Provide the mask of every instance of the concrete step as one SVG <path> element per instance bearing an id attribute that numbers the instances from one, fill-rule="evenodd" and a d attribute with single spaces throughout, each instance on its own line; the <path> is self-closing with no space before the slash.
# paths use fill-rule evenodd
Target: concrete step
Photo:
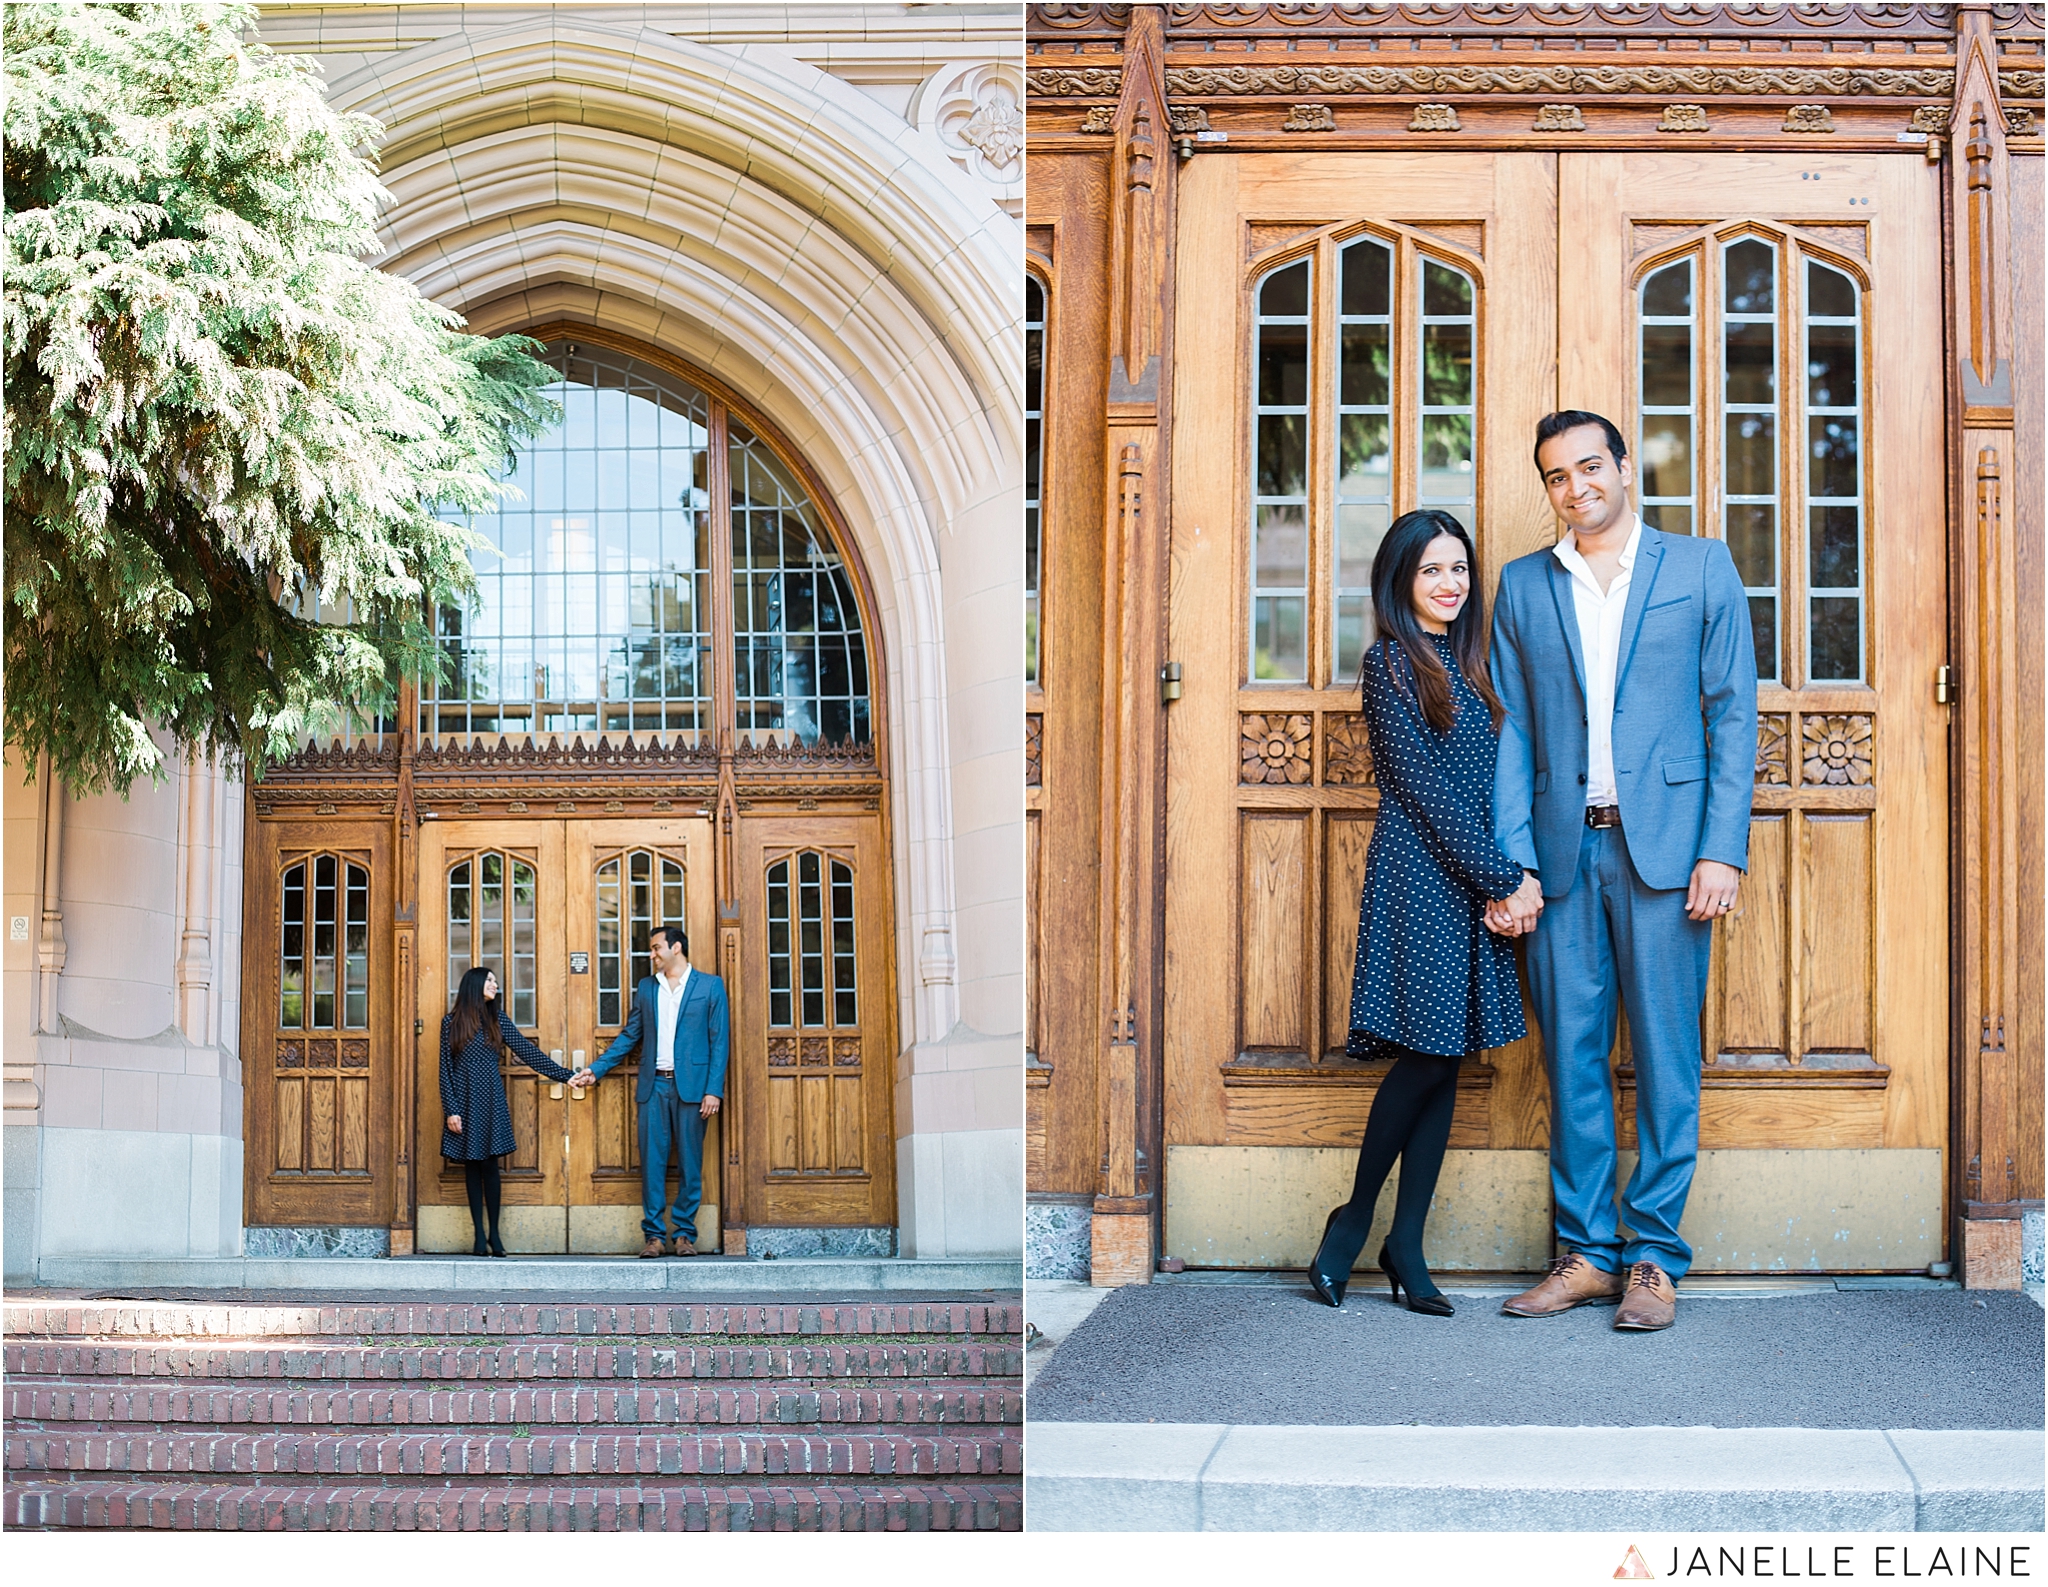
<path id="1" fill-rule="evenodd" d="M 15 1432 L 4 1440 L 8 1481 L 109 1480 L 112 1474 L 203 1479 L 340 1480 L 395 1477 L 496 1479 L 589 1477 L 756 1478 L 779 1476 L 1017 1478 L 1022 1472 L 1022 1442 L 1014 1426 L 939 1435 L 838 1431 L 828 1435 L 733 1431 L 714 1433 L 542 1433 L 517 1438 L 506 1432 L 193 1432 L 160 1428 L 141 1433 Z"/>
<path id="2" fill-rule="evenodd" d="M 921 1293 L 985 1291 L 1022 1292 L 1022 1260 L 989 1259 L 813 1258 L 778 1259 L 711 1257 L 645 1260 L 630 1257 L 518 1256 L 496 1259 L 467 1256 L 415 1256 L 392 1258 L 217 1258 L 151 1259 L 44 1257 L 37 1267 L 38 1285 L 65 1289 L 176 1288 L 390 1291 L 552 1291 L 557 1293 L 664 1292 L 713 1296 L 884 1291 Z"/>
<path id="3" fill-rule="evenodd" d="M 1022 1336 L 1024 1309 L 1019 1299 L 933 1302 L 713 1303 L 624 1302 L 579 1296 L 570 1300 L 346 1301 L 316 1305 L 241 1301 L 43 1298 L 9 1299 L 0 1312 L 7 1340 L 157 1340 L 294 1338 L 369 1343 L 393 1339 L 424 1345 L 453 1337 L 475 1342 L 495 1338 L 538 1338 L 740 1336 L 748 1338 L 917 1336 L 948 1339 L 978 1336 Z"/>
<path id="4" fill-rule="evenodd" d="M 460 1485 L 439 1487 L 341 1486 L 258 1487 L 193 1484 L 82 1482 L 47 1488 L 9 1489 L 0 1519 L 9 1529 L 155 1529 L 212 1531 L 942 1531 L 1021 1529 L 1022 1495 L 1018 1484 L 909 1485 L 881 1487 L 844 1485 L 645 1485 L 606 1487 Z"/>
<path id="5" fill-rule="evenodd" d="M 245 1342 L 110 1344 L 92 1342 L 7 1345 L 0 1358 L 10 1382 L 114 1378 L 326 1382 L 574 1381 L 936 1379 L 1014 1377 L 1021 1371 L 1021 1351 L 1000 1345 L 866 1344 L 767 1345 L 595 1344 L 586 1341 L 536 1340 L 480 1347 L 463 1341 L 413 1347 Z"/>
<path id="6" fill-rule="evenodd" d="M 569 1427 L 614 1426 L 1002 1425 L 1022 1423 L 1023 1397 L 1019 1388 L 902 1383 L 876 1387 L 737 1387 L 616 1388 L 579 1385 L 512 1388 L 242 1387 L 220 1382 L 145 1385 L 9 1382 L 3 1396 L 9 1429 L 60 1424 L 107 1431 L 143 1424 L 215 1429 L 255 1426 Z"/>

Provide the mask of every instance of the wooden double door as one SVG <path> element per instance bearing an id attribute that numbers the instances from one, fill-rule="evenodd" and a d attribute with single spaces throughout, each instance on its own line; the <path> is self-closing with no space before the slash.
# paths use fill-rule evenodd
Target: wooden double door
<path id="1" fill-rule="evenodd" d="M 1168 642 L 1184 691 L 1167 713 L 1162 1253 L 1213 1266 L 1300 1266 L 1344 1187 L 1379 1071 L 1343 1058 L 1360 886 L 1378 800 L 1355 682 L 1371 627 L 1369 564 L 1390 519 L 1420 505 L 1446 508 L 1475 530 L 1489 593 L 1505 561 L 1552 545 L 1558 532 L 1530 457 L 1536 419 L 1557 407 L 1607 413 L 1628 434 L 1644 520 L 1666 530 L 1724 537 L 1747 587 L 1762 679 L 1749 871 L 1738 914 L 1717 927 L 1705 1032 L 1702 1149 L 1687 1228 L 1704 1269 L 1917 1269 L 1942 1256 L 1947 1105 L 1946 713 L 1934 689 L 1946 642 L 1939 178 L 1918 154 L 1227 152 L 1193 157 L 1178 172 Z M 1549 1256 L 1548 1094 L 1533 1039 L 1468 1065 L 1431 1236 L 1442 1267 L 1530 1269 Z M 1633 1074 L 1624 1030 L 1615 1054 L 1623 1147 L 1633 1148 Z"/>
<path id="2" fill-rule="evenodd" d="M 744 823 L 739 851 L 740 904 L 722 919 L 713 871 L 711 822 L 703 819 L 439 821 L 425 824 L 420 843 L 419 1030 L 417 1053 L 418 1248 L 466 1251 L 472 1238 L 461 1167 L 440 1158 L 439 1025 L 464 971 L 476 964 L 494 967 L 514 1022 L 568 1069 L 594 1061 L 628 1021 L 653 924 L 680 924 L 688 935 L 694 968 L 724 978 L 732 1017 L 732 1049 L 723 1109 L 706 1127 L 698 1249 L 720 1250 L 727 1220 L 759 1226 L 890 1223 L 893 1214 L 883 881 L 868 822 L 809 819 Z M 625 1058 L 594 1087 L 573 1089 L 508 1058 L 503 1071 L 517 1145 L 503 1163 L 504 1240 L 516 1252 L 627 1253 L 642 1244 L 636 1053 Z"/>

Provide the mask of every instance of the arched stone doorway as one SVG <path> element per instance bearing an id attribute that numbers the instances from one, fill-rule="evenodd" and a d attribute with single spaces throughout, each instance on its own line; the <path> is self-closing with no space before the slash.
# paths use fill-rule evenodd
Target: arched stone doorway
<path id="1" fill-rule="evenodd" d="M 708 375 L 648 345 L 585 327 L 543 327 L 561 419 L 515 455 L 507 501 L 471 522 L 491 543 L 476 552 L 477 605 L 436 614 L 444 666 L 369 740 L 312 750 L 253 788 L 245 911 L 245 1076 L 251 1225 L 388 1224 L 424 1251 L 467 1248 L 462 1178 L 439 1159 L 438 1030 L 456 983 L 472 964 L 496 968 L 518 1025 L 562 1061 L 579 1064 L 619 1032 L 656 923 L 682 925 L 696 965 L 724 976 L 734 1009 L 727 1105 L 708 1139 L 701 1237 L 733 1251 L 779 1245 L 888 1254 L 895 1242 L 892 1062 L 896 1049 L 883 663 L 865 576 L 829 496 L 775 427 Z M 505 1074 L 518 1144 L 506 1163 L 507 1243 L 523 1251 L 631 1251 L 641 1239 L 632 1062 L 584 1097 L 509 1062 Z"/>

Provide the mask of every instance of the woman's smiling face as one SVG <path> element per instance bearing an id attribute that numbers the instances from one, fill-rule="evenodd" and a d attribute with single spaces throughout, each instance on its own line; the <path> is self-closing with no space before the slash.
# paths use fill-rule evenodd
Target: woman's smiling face
<path id="1" fill-rule="evenodd" d="M 1416 572 L 1411 594 L 1411 603 L 1422 626 L 1431 633 L 1444 633 L 1456 618 L 1469 597 L 1471 584 L 1470 568 L 1464 543 L 1455 536 L 1440 533 L 1426 548 Z"/>

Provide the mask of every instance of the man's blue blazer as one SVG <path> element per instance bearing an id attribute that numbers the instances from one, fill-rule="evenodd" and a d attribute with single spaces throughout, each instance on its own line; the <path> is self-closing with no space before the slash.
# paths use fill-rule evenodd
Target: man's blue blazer
<path id="1" fill-rule="evenodd" d="M 1625 607 L 1617 667 L 1612 736 L 1618 804 L 1630 856 L 1644 884 L 1655 889 L 1685 888 L 1696 862 L 1706 858 L 1746 870 L 1756 751 L 1757 671 L 1747 599 L 1727 546 L 1719 540 L 1669 534 L 1643 526 Z M 1504 854 L 1539 875 L 1546 897 L 1561 897 L 1573 884 L 1583 837 L 1589 751 L 1585 663 L 1570 574 L 1549 549 L 1516 559 L 1503 568 L 1493 617 L 1491 669 L 1505 712 L 1495 782 L 1495 834 Z"/>
<path id="2" fill-rule="evenodd" d="M 728 1064 L 730 1038 L 728 997 L 720 978 L 693 968 L 685 989 L 674 1032 L 674 1082 L 679 1100 L 699 1102 L 707 1095 L 723 1097 Z M 658 979 L 650 974 L 637 984 L 627 1025 L 590 1067 L 599 1078 L 632 1052 L 641 1051 L 636 1098 L 643 1105 L 652 1098 L 657 1074 L 655 1049 L 659 1030 Z"/>

